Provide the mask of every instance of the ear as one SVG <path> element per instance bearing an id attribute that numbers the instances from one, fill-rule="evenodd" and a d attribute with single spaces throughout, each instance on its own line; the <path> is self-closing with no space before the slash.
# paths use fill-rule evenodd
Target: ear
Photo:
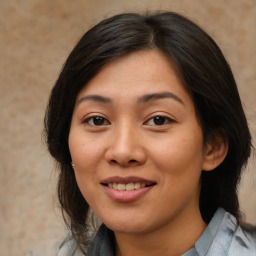
<path id="1" fill-rule="evenodd" d="M 225 131 L 221 130 L 217 130 L 211 137 L 208 141 L 205 146 L 204 153 L 204 157 L 203 161 L 202 170 L 206 171 L 210 171 L 214 169 L 221 164 L 224 160 L 227 154 L 228 150 L 228 140 Z"/>

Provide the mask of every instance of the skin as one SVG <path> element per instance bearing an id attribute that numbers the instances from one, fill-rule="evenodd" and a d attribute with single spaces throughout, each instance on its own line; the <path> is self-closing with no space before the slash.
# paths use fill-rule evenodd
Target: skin
<path id="1" fill-rule="evenodd" d="M 202 130 L 196 115 L 194 104 L 192 98 L 179 81 L 169 60 L 160 52 L 156 50 L 146 50 L 127 55 L 108 64 L 82 89 L 78 95 L 72 118 L 69 139 L 69 145 L 77 183 L 84 197 L 97 216 L 115 233 L 117 255 L 181 255 L 193 246 L 206 227 L 199 210 L 200 178 L 202 170 L 212 170 L 224 159 L 227 147 L 221 138 L 216 137 L 212 143 L 204 144 Z M 151 189 L 137 200 L 130 202 L 115 202 L 105 191 L 101 181 L 112 176 L 126 177 L 134 176 L 150 180 L 156 183 Z M 165 97 L 153 97 L 145 102 L 145 95 L 164 93 L 170 93 Z M 160 117 L 160 124 L 156 125 L 156 116 Z"/>

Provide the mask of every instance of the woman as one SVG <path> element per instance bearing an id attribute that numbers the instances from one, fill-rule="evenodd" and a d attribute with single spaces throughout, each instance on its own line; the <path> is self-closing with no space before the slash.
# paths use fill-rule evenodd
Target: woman
<path id="1" fill-rule="evenodd" d="M 229 66 L 218 46 L 202 29 L 177 13 L 158 13 L 145 15 L 133 14 L 121 14 L 105 20 L 91 29 L 83 36 L 69 56 L 52 91 L 45 119 L 45 127 L 49 151 L 59 165 L 60 172 L 58 187 L 58 194 L 64 218 L 72 234 L 71 239 L 67 244 L 72 247 L 66 254 L 70 255 L 71 251 L 88 255 L 120 256 L 131 255 L 255 255 L 256 239 L 254 235 L 241 229 L 237 187 L 243 169 L 250 154 L 251 138 L 247 123 L 233 76 Z M 103 223 L 91 243 L 89 236 L 89 208 L 98 216 Z"/>

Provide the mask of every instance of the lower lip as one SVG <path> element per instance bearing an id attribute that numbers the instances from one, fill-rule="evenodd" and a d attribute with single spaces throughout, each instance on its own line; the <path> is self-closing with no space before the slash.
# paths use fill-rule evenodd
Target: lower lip
<path id="1" fill-rule="evenodd" d="M 139 189 L 126 191 L 122 191 L 111 188 L 107 186 L 103 186 L 104 189 L 108 196 L 112 199 L 117 202 L 132 202 L 137 200 L 147 193 L 148 192 L 153 188 L 153 186 L 141 188 Z"/>

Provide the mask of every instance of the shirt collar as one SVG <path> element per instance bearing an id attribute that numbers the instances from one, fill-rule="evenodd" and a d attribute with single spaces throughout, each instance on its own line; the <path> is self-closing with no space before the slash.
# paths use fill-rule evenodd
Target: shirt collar
<path id="1" fill-rule="evenodd" d="M 200 256 L 206 255 L 214 240 L 217 234 L 223 226 L 226 226 L 226 223 L 222 223 L 226 221 L 225 214 L 225 209 L 219 208 L 215 213 L 213 217 L 210 222 L 201 236 L 197 241 L 194 248 L 191 249 L 182 256 Z M 103 224 L 102 224 L 93 240 L 92 241 L 86 256 L 115 256 L 115 239 L 114 232 L 109 229 Z"/>

